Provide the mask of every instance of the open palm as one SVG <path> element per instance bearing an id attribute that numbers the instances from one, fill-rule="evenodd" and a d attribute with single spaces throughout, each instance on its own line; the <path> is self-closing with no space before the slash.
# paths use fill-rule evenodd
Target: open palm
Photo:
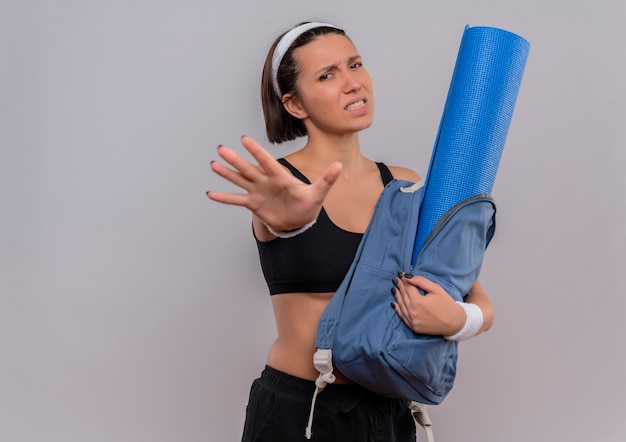
<path id="1" fill-rule="evenodd" d="M 210 199 L 221 203 L 246 207 L 263 222 L 276 231 L 287 230 L 298 228 L 316 219 L 320 211 L 326 195 L 341 173 L 342 165 L 338 162 L 331 164 L 318 180 L 309 185 L 295 177 L 256 142 L 252 138 L 244 136 L 241 143 L 259 164 L 254 165 L 229 148 L 222 146 L 218 147 L 218 155 L 235 169 L 233 170 L 217 162 L 211 162 L 211 169 L 220 176 L 244 190 L 244 193 L 226 193 L 210 191 L 207 194 Z"/>

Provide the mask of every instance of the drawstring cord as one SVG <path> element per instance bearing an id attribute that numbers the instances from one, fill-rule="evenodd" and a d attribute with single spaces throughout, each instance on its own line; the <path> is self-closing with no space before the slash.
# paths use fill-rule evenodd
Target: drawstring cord
<path id="1" fill-rule="evenodd" d="M 414 420 L 425 430 L 427 437 L 428 442 L 434 442 L 434 434 L 432 428 L 432 421 L 431 421 L 427 411 L 426 405 L 415 401 L 411 401 L 409 407 L 412 413 Z"/>
<path id="2" fill-rule="evenodd" d="M 312 436 L 312 426 L 315 406 L 318 394 L 324 389 L 327 384 L 335 382 L 336 378 L 333 373 L 332 356 L 332 349 L 317 349 L 313 358 L 315 367 L 320 374 L 315 382 L 316 387 L 312 399 L 311 408 L 309 416 L 308 424 L 305 430 L 305 436 L 308 441 Z M 434 442 L 434 435 L 430 418 L 427 411 L 426 405 L 415 401 L 411 401 L 409 407 L 412 413 L 413 417 L 417 424 L 424 428 L 427 436 L 428 442 Z"/>
<path id="3" fill-rule="evenodd" d="M 332 362 L 332 351 L 329 349 L 318 349 L 314 355 L 314 367 L 321 373 L 315 381 L 316 387 L 313 395 L 308 423 L 308 424 L 305 430 L 305 435 L 306 439 L 310 440 L 312 436 L 312 425 L 316 400 L 318 395 L 328 383 L 333 383 L 336 379 L 335 375 L 332 373 L 333 369 Z"/>

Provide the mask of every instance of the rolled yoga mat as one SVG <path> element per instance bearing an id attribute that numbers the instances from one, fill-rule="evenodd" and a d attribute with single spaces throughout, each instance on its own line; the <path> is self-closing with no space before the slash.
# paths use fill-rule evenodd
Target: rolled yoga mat
<path id="1" fill-rule="evenodd" d="M 491 193 L 513 113 L 530 47 L 529 43 L 520 36 L 504 30 L 488 27 L 467 27 L 464 31 L 443 113 L 426 177 L 413 256 L 414 262 L 429 234 L 447 211 L 458 203 L 475 195 Z"/>

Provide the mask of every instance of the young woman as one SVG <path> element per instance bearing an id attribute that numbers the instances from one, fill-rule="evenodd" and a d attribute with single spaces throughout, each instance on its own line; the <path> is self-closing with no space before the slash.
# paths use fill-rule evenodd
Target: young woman
<path id="1" fill-rule="evenodd" d="M 268 138 L 271 143 L 279 143 L 303 136 L 307 137 L 305 146 L 277 161 L 251 138 L 244 136 L 240 142 L 259 164 L 252 164 L 230 149 L 219 145 L 218 154 L 230 167 L 213 161 L 211 170 L 244 190 L 242 194 L 207 192 L 209 199 L 222 203 L 242 206 L 250 210 L 262 267 L 269 289 L 277 327 L 277 338 L 269 350 L 266 367 L 251 389 L 242 441 L 293 441 L 304 440 L 317 374 L 313 361 L 318 320 L 349 267 L 384 185 L 394 178 L 418 182 L 419 176 L 409 169 L 376 163 L 362 155 L 358 134 L 373 123 L 374 103 L 372 81 L 355 46 L 342 30 L 332 25 L 314 22 L 299 25 L 277 38 L 268 53 L 262 76 L 261 94 Z M 318 396 L 312 432 L 314 441 L 415 441 L 415 426 L 406 401 L 384 398 L 357 386 L 335 369 L 338 379 Z M 464 328 L 467 313 L 439 286 L 423 277 L 398 278 L 395 291 L 395 311 L 414 332 L 452 336 Z M 476 334 L 488 329 L 493 321 L 493 308 L 478 281 L 465 300 L 478 306 L 483 316 L 482 325 Z"/>

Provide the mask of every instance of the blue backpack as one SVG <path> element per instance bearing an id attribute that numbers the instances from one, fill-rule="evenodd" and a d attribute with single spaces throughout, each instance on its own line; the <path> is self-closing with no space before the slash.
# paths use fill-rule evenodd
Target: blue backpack
<path id="1" fill-rule="evenodd" d="M 427 404 L 440 404 L 453 387 L 456 372 L 457 342 L 447 340 L 443 337 L 414 333 L 389 306 L 395 299 L 390 290 L 393 286 L 392 278 L 403 272 L 425 277 L 439 284 L 457 301 L 462 301 L 478 278 L 485 250 L 495 231 L 495 204 L 489 195 L 477 195 L 455 205 L 441 219 L 425 242 L 415 261 L 411 263 L 423 184 L 393 179 L 385 188 L 379 198 L 371 221 L 357 250 L 355 258 L 345 278 L 326 308 L 318 324 L 316 365 L 324 364 L 325 354 L 331 355 L 335 366 L 350 379 L 372 391 L 387 397 L 407 399 Z"/>
<path id="2" fill-rule="evenodd" d="M 415 419 L 430 432 L 429 418 L 421 404 L 440 404 L 451 390 L 455 379 L 459 344 L 439 336 L 414 333 L 389 306 L 395 300 L 390 290 L 393 286 L 392 278 L 403 272 L 425 277 L 439 284 L 457 301 L 462 301 L 479 275 L 485 250 L 495 231 L 495 204 L 489 195 L 481 194 L 468 198 L 455 205 L 442 217 L 426 240 L 417 256 L 413 254 L 424 182 L 414 183 L 395 179 L 386 186 L 378 199 L 372 219 L 357 250 L 354 260 L 345 278 L 327 306 L 318 324 L 314 364 L 320 373 L 317 381 L 306 436 L 310 438 L 315 400 L 326 384 L 334 382 L 333 364 L 349 379 L 380 395 L 413 401 Z"/>

